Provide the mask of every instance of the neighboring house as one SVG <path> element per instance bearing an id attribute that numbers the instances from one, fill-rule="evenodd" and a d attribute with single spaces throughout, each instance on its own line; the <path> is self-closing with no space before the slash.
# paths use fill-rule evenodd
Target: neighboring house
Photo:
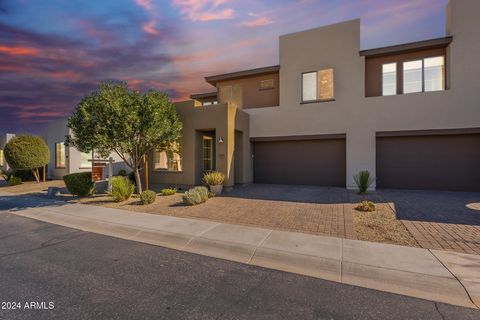
<path id="1" fill-rule="evenodd" d="M 10 170 L 10 168 L 7 163 L 4 156 L 4 149 L 9 140 L 15 136 L 15 134 L 11 134 L 5 133 L 7 134 L 0 134 L 0 170 L 6 171 Z"/>
<path id="2" fill-rule="evenodd" d="M 192 185 L 200 184 L 203 172 L 218 170 L 228 175 L 224 186 L 254 182 L 261 183 L 317 185 L 355 188 L 353 176 L 361 170 L 369 170 L 376 179 L 376 188 L 396 188 L 480 191 L 480 62 L 479 20 L 480 0 L 451 0 L 447 8 L 446 35 L 441 38 L 369 50 L 360 50 L 360 19 L 286 35 L 280 37 L 280 65 L 206 77 L 206 81 L 217 89 L 214 93 L 191 95 L 192 100 L 176 104 L 184 125 L 183 136 L 176 151 L 157 151 L 149 157 L 153 160 L 149 181 L 164 184 Z"/>
<path id="3" fill-rule="evenodd" d="M 48 178 L 53 179 L 61 179 L 64 175 L 72 173 L 92 171 L 92 163 L 97 163 L 101 165 L 98 155 L 92 158 L 92 153 L 85 153 L 81 152 L 74 147 L 69 147 L 65 145 L 65 137 L 70 134 L 70 132 L 67 126 L 67 119 L 60 119 L 48 123 L 47 131 L 45 135 L 47 144 L 50 150 L 50 162 L 48 166 Z M 117 174 L 119 170 L 123 169 L 129 171 L 121 158 L 117 155 L 113 153 L 109 156 L 115 160 L 114 164 L 113 173 Z M 106 169 L 99 173 L 103 178 L 108 173 Z"/>

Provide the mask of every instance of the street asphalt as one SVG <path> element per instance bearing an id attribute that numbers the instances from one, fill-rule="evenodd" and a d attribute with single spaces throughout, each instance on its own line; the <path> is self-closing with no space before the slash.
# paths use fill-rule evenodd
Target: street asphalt
<path id="1" fill-rule="evenodd" d="M 16 216 L 5 211 L 0 211 L 0 319 L 348 319 L 480 319 L 480 310 L 464 308 L 337 283 L 173 250 L 76 230 Z"/>

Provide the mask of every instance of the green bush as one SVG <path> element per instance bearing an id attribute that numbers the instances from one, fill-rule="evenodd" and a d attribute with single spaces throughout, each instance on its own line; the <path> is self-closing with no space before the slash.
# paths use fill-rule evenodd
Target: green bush
<path id="1" fill-rule="evenodd" d="M 123 177 L 116 177 L 112 178 L 112 190 L 108 193 L 116 202 L 120 202 L 128 200 L 132 195 L 134 191 L 134 185 L 127 178 Z"/>
<path id="2" fill-rule="evenodd" d="M 5 146 L 4 151 L 5 160 L 13 170 L 31 170 L 35 176 L 36 180 L 40 180 L 38 168 L 48 164 L 50 157 L 50 152 L 48 147 L 41 137 L 30 135 L 21 135 L 12 138 Z"/>
<path id="3" fill-rule="evenodd" d="M 127 173 L 126 170 L 122 169 L 118 171 L 118 175 L 121 176 L 125 177 L 126 175 L 127 177 Z"/>
<path id="4" fill-rule="evenodd" d="M 204 174 L 203 178 L 203 182 L 207 185 L 212 186 L 218 185 L 222 185 L 225 179 L 225 175 L 222 173 L 217 171 L 214 171 Z"/>
<path id="5" fill-rule="evenodd" d="M 82 197 L 89 196 L 93 195 L 95 191 L 95 184 L 92 180 L 92 176 L 91 172 L 82 172 L 78 173 L 74 173 L 63 176 L 64 181 L 67 189 L 71 194 Z"/>
<path id="6" fill-rule="evenodd" d="M 162 196 L 168 196 L 176 194 L 177 190 L 174 188 L 164 188 L 166 189 L 162 189 L 160 193 L 161 193 Z"/>
<path id="7" fill-rule="evenodd" d="M 185 192 L 182 198 L 184 203 L 187 205 L 195 205 L 206 202 L 208 200 L 209 196 L 209 192 L 207 188 L 205 187 L 195 187 Z"/>
<path id="8" fill-rule="evenodd" d="M 23 180 L 21 181 L 35 181 L 35 178 L 31 170 L 14 170 L 14 176 L 19 177 Z"/>
<path id="9" fill-rule="evenodd" d="M 14 176 L 9 179 L 8 180 L 8 186 L 12 186 L 19 185 L 23 183 L 21 178 L 20 177 L 16 177 Z"/>
<path id="10" fill-rule="evenodd" d="M 375 211 L 376 207 L 374 203 L 370 201 L 363 201 L 355 207 L 356 210 L 364 212 L 371 212 Z"/>
<path id="11" fill-rule="evenodd" d="M 362 171 L 361 171 L 356 175 L 354 176 L 354 180 L 357 186 L 359 191 L 358 192 L 359 194 L 363 194 L 367 192 L 368 188 L 371 186 L 374 181 L 373 177 L 370 176 L 370 172 L 366 170 Z"/>
<path id="12" fill-rule="evenodd" d="M 213 198 L 217 195 L 216 194 L 210 191 L 208 193 L 208 198 Z"/>
<path id="13" fill-rule="evenodd" d="M 154 191 L 148 190 L 149 191 L 145 191 L 140 194 L 140 202 L 144 205 L 146 205 L 154 203 L 156 199 L 156 194 Z"/>

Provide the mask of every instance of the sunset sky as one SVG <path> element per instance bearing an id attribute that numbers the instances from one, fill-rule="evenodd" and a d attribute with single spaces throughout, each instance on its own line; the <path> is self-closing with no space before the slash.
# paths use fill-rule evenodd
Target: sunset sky
<path id="1" fill-rule="evenodd" d="M 192 93 L 212 91 L 212 87 L 205 83 L 203 77 L 209 75 L 278 64 L 278 36 L 284 34 L 356 18 L 362 18 L 362 30 L 361 45 L 365 49 L 444 36 L 444 11 L 447 0 L 253 0 L 9 0 L 0 0 L 0 132 L 26 132 L 41 133 L 47 121 L 68 116 L 82 95 L 89 93 L 101 80 L 114 79 L 127 81 L 132 88 L 143 90 L 153 88 L 168 92 L 173 100 L 185 99 Z"/>

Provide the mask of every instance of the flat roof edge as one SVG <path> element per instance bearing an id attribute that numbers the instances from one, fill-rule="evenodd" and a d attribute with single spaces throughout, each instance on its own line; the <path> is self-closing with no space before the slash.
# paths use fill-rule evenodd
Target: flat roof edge
<path id="1" fill-rule="evenodd" d="M 205 77 L 205 80 L 209 83 L 213 85 L 217 82 L 219 81 L 235 79 L 248 76 L 258 75 L 278 72 L 280 69 L 280 65 L 273 65 L 275 66 L 271 66 L 258 68 L 233 72 L 224 74 L 216 75 Z"/>
<path id="2" fill-rule="evenodd" d="M 445 37 L 426 40 L 408 43 L 390 46 L 378 48 L 364 50 L 360 51 L 360 56 L 371 57 L 376 57 L 391 54 L 401 53 L 423 49 L 428 49 L 444 47 L 448 46 L 453 40 L 453 36 L 449 36 Z"/>

